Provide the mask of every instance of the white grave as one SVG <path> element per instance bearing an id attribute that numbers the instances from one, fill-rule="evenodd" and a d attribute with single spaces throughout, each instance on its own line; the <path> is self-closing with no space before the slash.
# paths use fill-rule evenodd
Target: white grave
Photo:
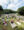
<path id="1" fill-rule="evenodd" d="M 15 22 L 19 25 L 21 25 L 21 23 L 19 22 Z"/>
<path id="2" fill-rule="evenodd" d="M 10 23 L 12 28 L 15 28 L 17 25 L 15 23 L 11 24 L 13 23 Z"/>

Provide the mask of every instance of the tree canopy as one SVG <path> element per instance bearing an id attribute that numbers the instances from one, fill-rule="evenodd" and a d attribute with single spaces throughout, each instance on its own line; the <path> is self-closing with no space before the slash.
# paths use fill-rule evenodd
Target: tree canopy
<path id="1" fill-rule="evenodd" d="M 0 4 L 0 14 L 3 14 L 3 8 Z"/>
<path id="2" fill-rule="evenodd" d="M 0 6 L 0 14 L 6 14 L 15 13 L 17 12 L 10 9 L 3 9 L 1 5 Z"/>
<path id="3" fill-rule="evenodd" d="M 4 12 L 6 14 L 15 13 L 17 12 L 10 9 L 5 9 Z"/>
<path id="4" fill-rule="evenodd" d="M 3 11 L 3 9 L 1 5 L 0 6 L 0 11 Z"/>
<path id="5" fill-rule="evenodd" d="M 24 15 L 24 6 L 19 8 L 18 7 L 18 12 L 20 15 Z"/>

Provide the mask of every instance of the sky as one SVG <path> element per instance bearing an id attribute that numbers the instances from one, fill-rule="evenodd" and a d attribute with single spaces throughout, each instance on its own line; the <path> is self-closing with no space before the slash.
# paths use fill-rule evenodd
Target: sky
<path id="1" fill-rule="evenodd" d="M 24 6 L 24 0 L 0 0 L 0 5 L 2 5 L 3 9 L 11 9 L 15 11 L 17 11 L 17 9 L 23 6 Z"/>

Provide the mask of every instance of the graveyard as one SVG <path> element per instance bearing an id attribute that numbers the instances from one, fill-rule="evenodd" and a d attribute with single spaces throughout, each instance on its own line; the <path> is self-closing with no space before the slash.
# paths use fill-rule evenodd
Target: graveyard
<path id="1" fill-rule="evenodd" d="M 24 0 L 0 0 L 0 30 L 24 30 Z"/>
<path id="2" fill-rule="evenodd" d="M 16 16 L 16 14 L 2 14 L 0 18 L 0 30 L 24 30 L 24 18 L 23 20 L 24 16 Z"/>

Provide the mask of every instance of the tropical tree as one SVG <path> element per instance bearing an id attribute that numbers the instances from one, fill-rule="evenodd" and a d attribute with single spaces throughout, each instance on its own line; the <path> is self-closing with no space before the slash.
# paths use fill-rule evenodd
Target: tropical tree
<path id="1" fill-rule="evenodd" d="M 17 12 L 21 15 L 24 15 L 24 6 L 20 8 L 19 7 Z"/>
<path id="2" fill-rule="evenodd" d="M 3 9 L 1 5 L 0 6 L 0 14 L 4 13 L 3 12 Z"/>
<path id="3" fill-rule="evenodd" d="M 3 11 L 3 9 L 1 5 L 0 6 L 0 11 Z"/>

